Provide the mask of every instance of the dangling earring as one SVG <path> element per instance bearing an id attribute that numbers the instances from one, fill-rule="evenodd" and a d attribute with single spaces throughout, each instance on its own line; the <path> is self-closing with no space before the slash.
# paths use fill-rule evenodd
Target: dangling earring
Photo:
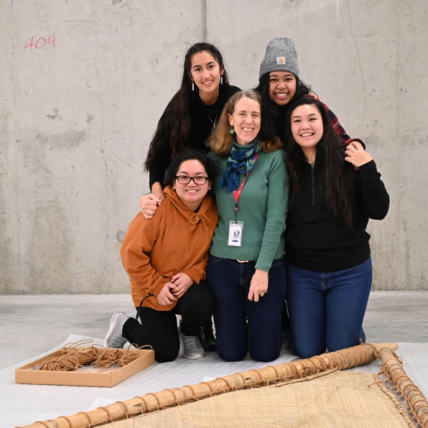
<path id="1" fill-rule="evenodd" d="M 223 76 L 221 76 L 220 83 L 222 86 L 223 84 Z"/>
<path id="2" fill-rule="evenodd" d="M 233 127 L 230 129 L 230 134 L 233 135 L 235 134 L 235 131 Z"/>
<path id="3" fill-rule="evenodd" d="M 194 82 L 192 82 L 192 91 L 194 91 Z"/>

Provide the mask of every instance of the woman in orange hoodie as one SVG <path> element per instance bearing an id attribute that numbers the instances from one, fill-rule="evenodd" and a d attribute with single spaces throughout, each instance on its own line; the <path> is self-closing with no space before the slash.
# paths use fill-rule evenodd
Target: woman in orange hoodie
<path id="1" fill-rule="evenodd" d="M 105 346 L 111 348 L 121 348 L 128 341 L 139 346 L 151 345 L 155 352 L 155 357 L 158 362 L 168 362 L 177 358 L 181 341 L 185 358 L 195 359 L 203 357 L 203 349 L 198 338 L 198 333 L 201 326 L 212 317 L 215 306 L 215 301 L 204 281 L 207 262 L 207 255 L 218 219 L 215 204 L 208 192 L 215 174 L 215 165 L 202 153 L 186 151 L 174 158 L 168 170 L 165 191 L 166 199 L 158 208 L 156 217 L 148 221 L 140 211 L 130 225 L 121 248 L 121 254 L 124 267 L 130 277 L 132 298 L 141 322 L 120 312 L 114 314 L 110 322 L 110 328 L 105 340 Z M 176 314 L 182 315 L 181 326 L 177 329 Z"/>

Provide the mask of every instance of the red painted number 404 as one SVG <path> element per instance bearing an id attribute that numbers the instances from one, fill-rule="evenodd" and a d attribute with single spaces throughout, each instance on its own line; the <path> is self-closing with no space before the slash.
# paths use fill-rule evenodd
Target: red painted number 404
<path id="1" fill-rule="evenodd" d="M 34 37 L 32 36 L 28 38 L 26 43 L 24 47 L 24 49 L 30 48 L 31 49 L 35 48 L 36 49 L 40 49 L 46 46 L 51 45 L 52 45 L 55 50 L 56 48 L 55 41 L 55 33 L 53 33 L 52 37 L 48 36 L 47 40 L 44 36 L 39 38 L 34 42 Z"/>

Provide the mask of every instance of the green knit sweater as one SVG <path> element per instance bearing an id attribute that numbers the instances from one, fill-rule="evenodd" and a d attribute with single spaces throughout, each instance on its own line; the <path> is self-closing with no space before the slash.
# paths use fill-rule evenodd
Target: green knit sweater
<path id="1" fill-rule="evenodd" d="M 239 209 L 237 220 L 244 222 L 242 247 L 228 246 L 229 221 L 235 220 L 234 212 L 235 204 L 233 193 L 227 193 L 227 187 L 218 189 L 219 178 L 227 166 L 227 159 L 220 160 L 216 154 L 210 152 L 208 156 L 218 162 L 219 174 L 214 183 L 219 220 L 215 232 L 210 250 L 211 255 L 223 258 L 256 261 L 256 268 L 269 272 L 273 260 L 279 258 L 284 255 L 284 235 L 289 188 L 288 181 L 288 176 L 283 158 L 285 152 L 281 150 L 270 153 L 261 152 L 244 186 L 239 202 Z M 241 175 L 241 184 L 245 176 Z M 250 146 L 240 146 L 244 149 Z"/>

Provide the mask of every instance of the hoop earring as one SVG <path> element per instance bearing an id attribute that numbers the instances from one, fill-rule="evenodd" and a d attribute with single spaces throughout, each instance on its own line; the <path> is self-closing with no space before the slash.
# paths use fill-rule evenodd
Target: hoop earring
<path id="1" fill-rule="evenodd" d="M 223 84 L 223 76 L 221 76 L 220 83 L 222 86 Z"/>
<path id="2" fill-rule="evenodd" d="M 194 82 L 192 82 L 192 91 L 194 91 Z"/>
<path id="3" fill-rule="evenodd" d="M 231 135 L 234 135 L 235 133 L 235 131 L 233 127 L 232 127 L 229 132 L 230 132 Z"/>

